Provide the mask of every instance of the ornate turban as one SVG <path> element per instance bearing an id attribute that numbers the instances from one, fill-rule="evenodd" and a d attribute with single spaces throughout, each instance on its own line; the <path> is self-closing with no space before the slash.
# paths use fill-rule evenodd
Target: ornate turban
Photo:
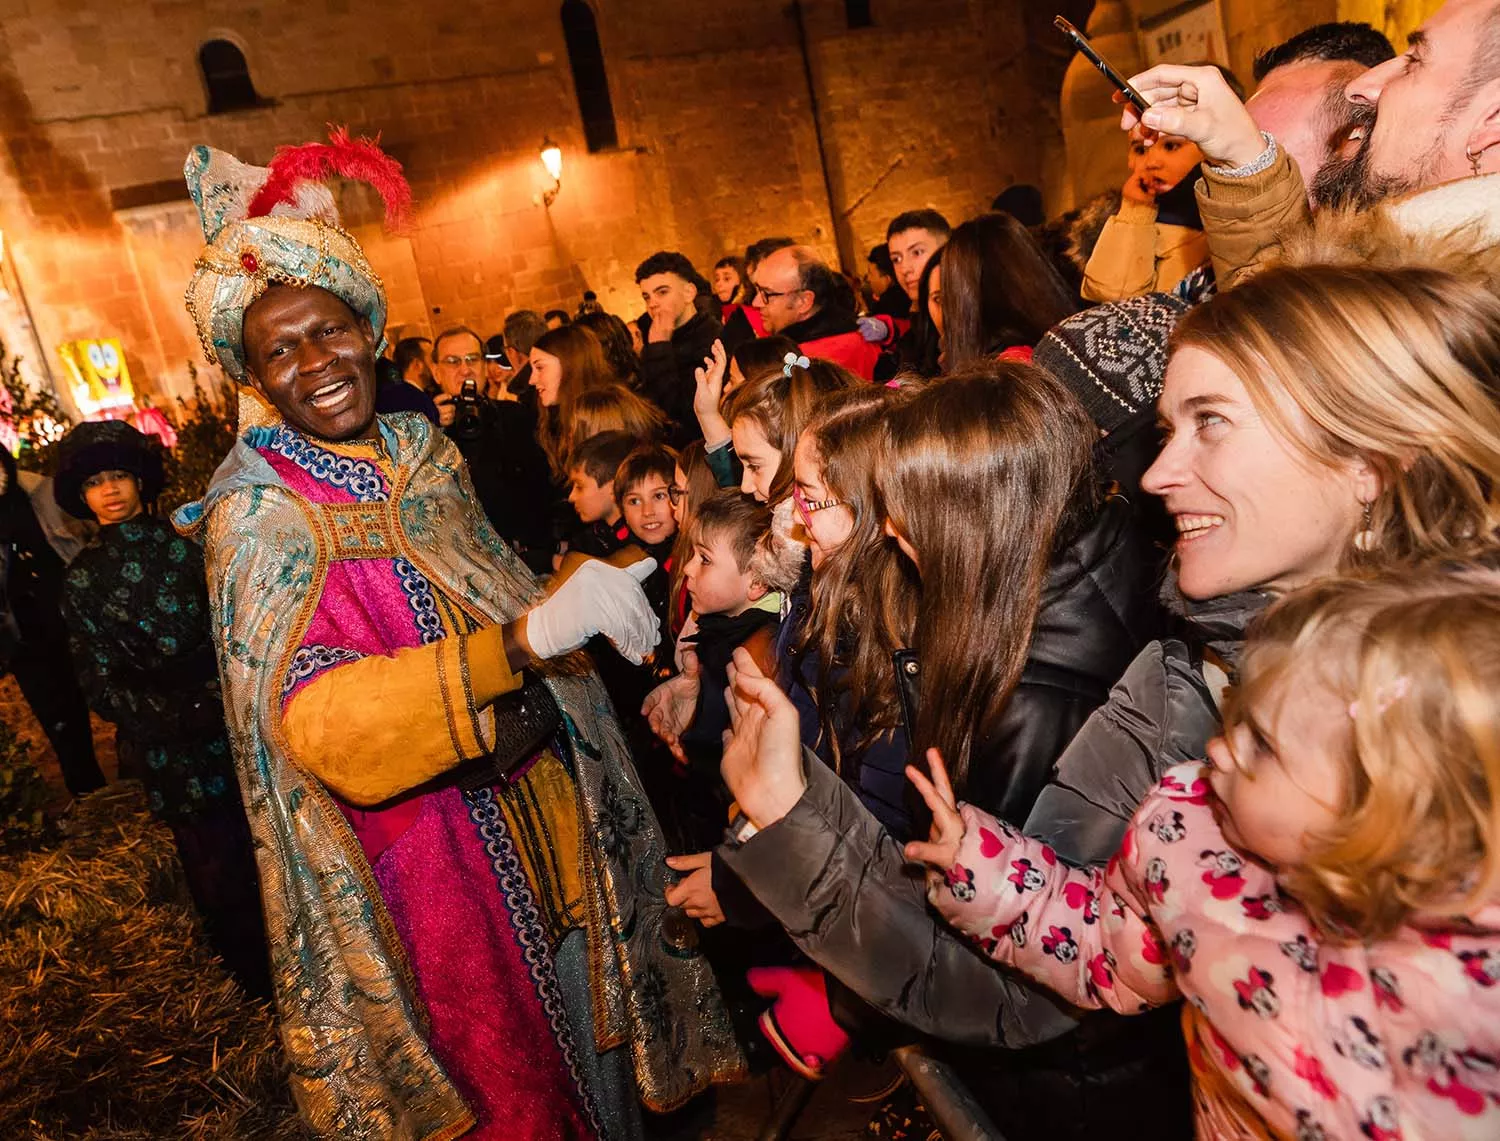
<path id="1" fill-rule="evenodd" d="M 350 140 L 345 130 L 333 130 L 329 143 L 279 149 L 267 168 L 253 167 L 207 145 L 193 148 L 183 170 L 208 243 L 197 259 L 185 301 L 209 361 L 217 361 L 236 382 L 246 379 L 242 328 L 245 312 L 272 283 L 321 287 L 339 297 L 356 313 L 368 319 L 378 343 L 383 341 L 387 304 L 383 285 L 354 237 L 340 227 L 332 194 L 316 180 L 335 174 L 370 182 L 383 195 L 389 225 L 399 226 L 410 203 L 410 192 L 399 165 L 370 140 Z"/>

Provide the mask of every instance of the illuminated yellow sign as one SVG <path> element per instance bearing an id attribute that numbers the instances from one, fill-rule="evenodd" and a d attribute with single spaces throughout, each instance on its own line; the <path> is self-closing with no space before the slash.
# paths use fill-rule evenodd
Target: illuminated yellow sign
<path id="1" fill-rule="evenodd" d="M 85 418 L 93 418 L 117 409 L 126 409 L 133 406 L 135 397 L 122 346 L 117 338 L 63 342 L 59 347 L 59 353 L 67 372 L 69 388 L 76 406 Z"/>

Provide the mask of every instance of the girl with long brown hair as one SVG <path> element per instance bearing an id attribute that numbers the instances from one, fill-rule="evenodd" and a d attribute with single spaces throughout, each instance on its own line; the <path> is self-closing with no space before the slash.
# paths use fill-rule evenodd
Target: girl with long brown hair
<path id="1" fill-rule="evenodd" d="M 810 577 L 803 589 L 793 597 L 780 673 L 803 711 L 816 711 L 815 723 L 803 727 L 818 755 L 854 787 L 867 807 L 898 837 L 910 832 L 903 773 L 907 753 L 892 654 L 910 643 L 918 598 L 915 570 L 883 532 L 884 512 L 876 485 L 876 469 L 883 453 L 889 415 L 910 392 L 879 386 L 863 385 L 825 396 L 795 444 L 792 495 L 795 522 L 800 526 L 809 548 Z"/>
<path id="2" fill-rule="evenodd" d="M 575 404 L 581 394 L 616 383 L 599 339 L 587 329 L 571 324 L 548 332 L 538 339 L 530 353 L 531 385 L 536 390 L 541 407 L 537 429 L 538 441 L 547 455 L 555 478 L 563 480 Z"/>
<path id="3" fill-rule="evenodd" d="M 893 412 L 876 475 L 890 533 L 921 579 L 911 648 L 920 656 L 920 701 L 910 733 L 915 755 L 929 747 L 941 748 L 967 797 L 1000 815 L 1022 820 L 1050 774 L 1051 763 L 1139 648 L 1157 633 L 1155 556 L 1130 525 L 1128 508 L 1117 498 L 1101 503 L 1091 456 L 1097 432 L 1081 404 L 1049 374 L 1025 364 L 983 362 L 916 395 Z"/>

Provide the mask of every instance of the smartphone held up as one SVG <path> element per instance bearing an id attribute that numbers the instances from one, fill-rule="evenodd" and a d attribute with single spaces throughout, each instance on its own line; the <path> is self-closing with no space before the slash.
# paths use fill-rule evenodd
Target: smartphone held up
<path id="1" fill-rule="evenodd" d="M 1129 83 L 1125 77 L 1094 49 L 1089 39 L 1068 20 L 1059 15 L 1054 18 L 1054 25 L 1071 40 L 1076 50 L 1085 56 L 1093 65 L 1139 112 L 1144 113 L 1150 105 L 1140 93 Z"/>

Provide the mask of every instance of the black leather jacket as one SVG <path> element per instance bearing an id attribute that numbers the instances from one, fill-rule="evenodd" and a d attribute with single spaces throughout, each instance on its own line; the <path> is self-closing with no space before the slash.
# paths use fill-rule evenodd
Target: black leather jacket
<path id="1" fill-rule="evenodd" d="M 1052 765 L 1095 709 L 1106 701 L 1110 688 L 1142 646 L 1162 633 L 1164 616 L 1156 599 L 1160 558 L 1142 537 L 1124 500 L 1112 498 L 1104 504 L 1090 527 L 1056 554 L 1048 570 L 1023 674 L 1005 709 L 999 730 L 989 741 L 976 743 L 964 799 L 1001 818 L 1020 826 L 1052 773 Z"/>

